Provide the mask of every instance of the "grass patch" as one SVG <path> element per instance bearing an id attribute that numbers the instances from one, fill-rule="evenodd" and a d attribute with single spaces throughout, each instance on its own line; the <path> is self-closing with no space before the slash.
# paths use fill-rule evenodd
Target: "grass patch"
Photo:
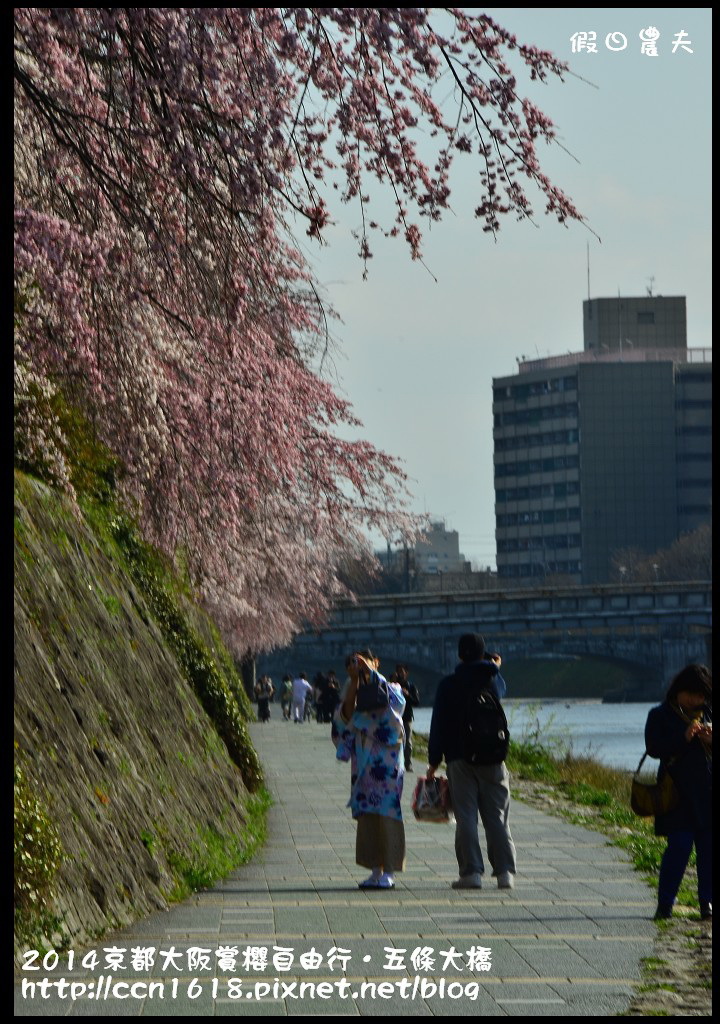
<path id="1" fill-rule="evenodd" d="M 241 834 L 224 835 L 213 827 L 199 828 L 190 854 L 180 854 L 172 850 L 164 851 L 175 880 L 174 888 L 167 895 L 168 901 L 178 901 L 186 898 L 193 892 L 211 887 L 214 883 L 250 860 L 258 848 L 264 843 L 267 836 L 267 811 L 272 803 L 271 795 L 263 788 L 248 798 L 245 805 L 246 821 Z"/>
<path id="2" fill-rule="evenodd" d="M 140 838 L 143 844 L 150 854 L 154 855 L 157 842 L 156 836 L 149 830 L 143 830 L 140 834 Z"/>
<path id="3" fill-rule="evenodd" d="M 110 614 L 114 616 L 119 616 L 121 613 L 121 605 L 119 599 L 114 596 L 100 593 L 100 597 L 104 605 Z"/>
<path id="4" fill-rule="evenodd" d="M 646 957 L 641 959 L 641 964 L 649 971 L 659 970 L 668 966 L 668 961 L 664 959 L 655 957 Z"/>
<path id="5" fill-rule="evenodd" d="M 605 807 L 611 805 L 612 799 L 608 792 L 601 790 L 596 787 L 583 782 L 571 784 L 567 787 L 568 796 L 573 800 L 579 803 L 592 806 L 601 806 Z"/>
<path id="6" fill-rule="evenodd" d="M 526 778 L 558 784 L 561 780 L 561 774 L 556 760 L 551 753 L 540 744 L 533 742 L 523 744 L 511 743 L 507 761 L 508 768 Z"/>

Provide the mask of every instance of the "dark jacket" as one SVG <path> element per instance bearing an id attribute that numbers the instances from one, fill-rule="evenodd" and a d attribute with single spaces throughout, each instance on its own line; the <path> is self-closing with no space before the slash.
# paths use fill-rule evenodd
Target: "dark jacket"
<path id="1" fill-rule="evenodd" d="M 442 679 L 438 685 L 434 702 L 428 746 L 428 763 L 436 767 L 444 758 L 446 763 L 465 758 L 466 709 L 471 692 L 478 688 L 490 689 L 499 700 L 506 695 L 506 685 L 495 664 L 484 660 L 471 663 L 460 663 L 453 674 Z"/>
<path id="2" fill-rule="evenodd" d="M 419 706 L 420 702 L 420 697 L 416 686 L 408 680 L 404 685 L 403 693 L 406 698 L 405 708 L 403 712 L 403 722 L 406 724 L 412 723 L 414 719 L 414 713 L 413 708 Z M 404 692 L 406 688 L 407 693 Z"/>
<path id="3" fill-rule="evenodd" d="M 657 835 L 667 835 L 676 831 L 692 831 L 711 827 L 712 777 L 712 760 L 707 758 L 703 745 L 698 737 L 689 742 L 684 737 L 689 723 L 683 719 L 668 701 L 650 710 L 645 729 L 645 743 L 649 756 L 661 759 L 657 777 L 659 782 L 668 771 L 680 795 L 679 806 L 672 810 L 655 818 L 655 831 Z M 703 720 L 710 721 L 710 712 L 706 709 L 703 714 Z"/>

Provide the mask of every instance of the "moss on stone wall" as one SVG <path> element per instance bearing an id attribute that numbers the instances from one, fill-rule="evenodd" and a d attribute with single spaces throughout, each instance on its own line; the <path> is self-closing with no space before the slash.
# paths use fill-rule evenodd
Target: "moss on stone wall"
<path id="1" fill-rule="evenodd" d="M 256 822 L 265 804 L 260 766 L 245 729 L 251 711 L 237 672 L 216 631 L 166 562 L 140 540 L 131 523 L 109 500 L 79 494 L 80 514 L 58 492 L 32 477 L 17 473 L 15 499 L 15 670 L 19 816 L 22 900 L 18 946 L 90 942 L 108 929 L 123 925 L 227 871 L 250 855 L 261 833 Z M 30 890 L 43 896 L 32 901 Z"/>
<path id="2" fill-rule="evenodd" d="M 63 851 L 58 832 L 49 817 L 47 808 L 32 791 L 19 763 L 14 766 L 14 919 L 15 933 L 21 940 L 31 943 L 56 930 L 60 924 L 59 918 L 52 911 L 55 878 L 63 859 Z"/>
<path id="3" fill-rule="evenodd" d="M 230 757 L 239 767 L 248 790 L 253 793 L 263 784 L 262 770 L 248 734 L 244 721 L 252 712 L 241 681 L 215 629 L 216 650 L 222 651 L 222 657 L 214 657 L 191 623 L 182 601 L 178 582 L 167 562 L 148 544 L 144 542 L 129 517 L 111 506 L 85 501 L 83 507 L 99 538 L 111 538 L 115 545 L 115 554 L 122 562 L 145 598 L 166 642 L 173 652 L 202 705 L 227 747 Z"/>

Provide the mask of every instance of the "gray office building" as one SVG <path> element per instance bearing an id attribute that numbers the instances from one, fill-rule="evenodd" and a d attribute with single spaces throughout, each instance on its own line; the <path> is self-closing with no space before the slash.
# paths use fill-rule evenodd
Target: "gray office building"
<path id="1" fill-rule="evenodd" d="M 584 302 L 585 347 L 583 352 L 518 363 L 518 374 L 493 380 L 497 565 L 499 578 L 521 582 L 558 574 L 580 583 L 607 582 L 611 577 L 613 555 L 623 548 L 636 548 L 650 554 L 711 518 L 711 399 L 712 369 L 711 350 L 686 348 L 685 299 L 646 296 L 642 299 L 597 299 Z M 649 347 L 633 327 L 651 328 L 652 317 L 659 332 Z M 616 331 L 620 313 L 626 326 L 620 334 Z M 674 322 L 677 334 L 667 333 Z"/>
<path id="2" fill-rule="evenodd" d="M 586 300 L 583 304 L 583 328 L 584 350 L 589 351 L 624 351 L 635 348 L 687 349 L 686 310 L 686 297 L 645 296 L 639 298 L 633 297 L 599 298 Z"/>

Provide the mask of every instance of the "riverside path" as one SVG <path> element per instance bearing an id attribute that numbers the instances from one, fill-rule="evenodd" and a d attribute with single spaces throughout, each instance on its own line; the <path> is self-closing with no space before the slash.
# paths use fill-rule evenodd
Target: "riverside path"
<path id="1" fill-rule="evenodd" d="M 511 826 L 519 857 L 515 890 L 501 892 L 487 873 L 482 890 L 453 891 L 449 884 L 456 876 L 452 826 L 415 822 L 410 807 L 416 775 L 408 774 L 403 798 L 408 848 L 406 872 L 397 875 L 394 891 L 359 891 L 356 883 L 368 873 L 354 864 L 355 827 L 348 808 L 349 765 L 336 761 L 328 724 L 284 722 L 274 706 L 271 721 L 250 727 L 275 802 L 269 813 L 269 839 L 256 858 L 210 890 L 97 941 L 98 965 L 93 971 L 67 967 L 67 952 L 56 969 L 21 974 L 37 988 L 15 984 L 15 1015 L 81 1016 L 374 1015 L 610 1016 L 624 1013 L 640 975 L 639 960 L 653 951 L 653 894 L 618 849 L 597 833 L 563 822 L 515 801 L 511 810 Z M 37 984 L 45 977 L 76 984 L 75 998 L 55 984 L 42 994 Z M 131 966 L 132 949 L 155 949 L 154 964 Z M 111 949 L 126 950 L 125 967 L 112 971 L 106 960 Z"/>

